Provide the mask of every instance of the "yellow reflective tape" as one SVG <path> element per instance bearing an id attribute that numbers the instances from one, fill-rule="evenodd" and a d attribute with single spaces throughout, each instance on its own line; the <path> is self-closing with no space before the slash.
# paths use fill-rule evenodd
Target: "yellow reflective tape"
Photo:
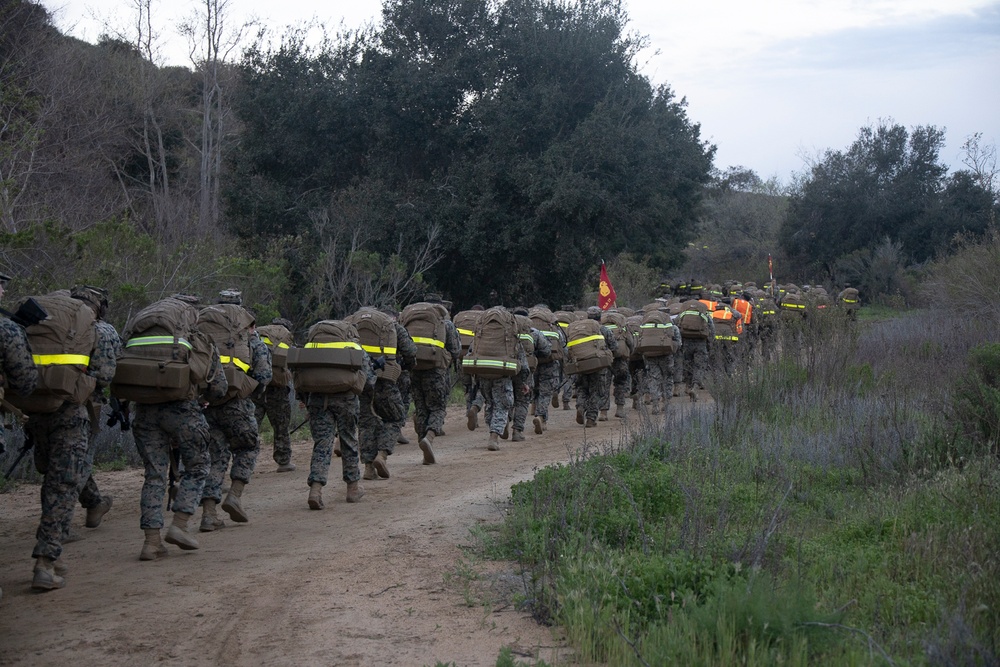
<path id="1" fill-rule="evenodd" d="M 269 346 L 274 347 L 275 345 L 268 337 L 262 336 L 261 338 L 264 343 Z M 288 345 L 280 341 L 277 345 L 278 348 L 283 349 L 289 349 Z"/>
<path id="2" fill-rule="evenodd" d="M 315 349 L 351 349 L 362 350 L 362 347 L 357 343 L 348 341 L 346 342 L 310 342 L 305 345 L 306 348 Z"/>
<path id="3" fill-rule="evenodd" d="M 557 323 L 558 325 L 563 328 L 568 328 L 569 324 L 568 323 L 558 322 Z"/>
<path id="4" fill-rule="evenodd" d="M 653 323 L 649 323 L 647 324 L 643 324 L 639 327 L 643 329 L 648 328 L 670 328 L 674 325 L 670 323 L 665 324 Z"/>
<path id="5" fill-rule="evenodd" d="M 554 331 L 552 331 L 542 330 L 541 333 L 546 337 L 554 338 L 558 338 L 560 337 L 558 332 Z"/>
<path id="6" fill-rule="evenodd" d="M 54 354 L 50 355 L 33 355 L 33 360 L 36 365 L 80 365 L 85 366 L 89 365 L 90 357 L 86 355 L 66 354 Z"/>
<path id="7" fill-rule="evenodd" d="M 435 339 L 422 337 L 412 337 L 413 343 L 435 346 L 441 348 L 445 347 L 444 341 L 440 341 Z"/>
<path id="8" fill-rule="evenodd" d="M 603 340 L 604 336 L 599 334 L 573 340 L 567 343 L 567 347 L 571 347 L 579 344 L 596 340 Z"/>
<path id="9" fill-rule="evenodd" d="M 463 360 L 463 367 L 481 367 L 507 369 L 512 369 L 516 370 L 518 366 L 517 362 L 512 362 L 500 360 L 484 359 L 467 359 L 469 358 Z"/>
<path id="10" fill-rule="evenodd" d="M 518 334 L 518 338 L 525 341 L 532 342 L 534 341 L 533 336 L 530 334 Z"/>
<path id="11" fill-rule="evenodd" d="M 220 355 L 220 360 L 222 364 L 231 363 L 239 368 L 245 372 L 249 372 L 250 368 L 250 365 L 235 357 L 226 356 Z"/>
<path id="12" fill-rule="evenodd" d="M 459 334 L 468 336 L 475 337 L 475 335 L 474 331 L 460 328 L 457 329 L 457 330 Z"/>
<path id="13" fill-rule="evenodd" d="M 605 324 L 601 325 L 611 330 L 617 330 L 619 326 L 612 324 Z"/>
<path id="14" fill-rule="evenodd" d="M 126 348 L 138 346 L 142 346 L 166 344 L 174 344 L 174 338 L 170 336 L 148 336 L 144 337 L 133 338 L 127 341 L 125 345 Z M 193 349 L 191 344 L 187 340 L 180 338 L 177 343 L 189 349 Z"/>
<path id="15" fill-rule="evenodd" d="M 716 335 L 715 338 L 717 340 L 738 341 L 740 337 L 736 336 Z"/>
<path id="16" fill-rule="evenodd" d="M 851 304 L 859 302 L 857 301 L 859 300 L 849 299 L 845 299 L 847 298 L 841 300 L 844 301 L 842 302 Z"/>
<path id="17" fill-rule="evenodd" d="M 779 306 L 782 308 L 791 309 L 805 309 L 805 304 L 800 304 L 783 303 Z"/>
<path id="18" fill-rule="evenodd" d="M 395 355 L 398 349 L 394 347 L 384 347 L 376 346 L 362 345 L 362 348 L 367 352 L 371 354 L 388 355 Z"/>

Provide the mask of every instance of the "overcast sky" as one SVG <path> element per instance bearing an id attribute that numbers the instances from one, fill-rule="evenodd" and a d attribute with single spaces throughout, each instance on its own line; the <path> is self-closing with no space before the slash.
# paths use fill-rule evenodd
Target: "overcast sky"
<path id="1" fill-rule="evenodd" d="M 986 144 L 1000 141 L 1000 0 L 625 0 L 634 31 L 649 37 L 650 46 L 640 59 L 641 70 L 655 83 L 668 83 L 679 97 L 687 98 L 689 116 L 702 127 L 702 136 L 718 146 L 716 166 L 745 165 L 765 178 L 776 176 L 785 183 L 825 149 L 847 149 L 862 126 L 886 117 L 906 126 L 933 125 L 947 130 L 942 162 L 960 169 L 961 145 L 971 133 L 982 131 Z M 230 0 L 234 13 L 251 16 L 280 34 L 286 26 L 315 18 L 329 26 L 357 27 L 378 20 L 382 0 Z M 105 24 L 125 30 L 133 7 L 133 0 L 41 0 L 61 30 L 87 41 L 95 42 Z M 164 63 L 188 64 L 186 43 L 177 35 L 176 24 L 197 7 L 195 0 L 153 0 L 154 22 L 159 24 Z"/>

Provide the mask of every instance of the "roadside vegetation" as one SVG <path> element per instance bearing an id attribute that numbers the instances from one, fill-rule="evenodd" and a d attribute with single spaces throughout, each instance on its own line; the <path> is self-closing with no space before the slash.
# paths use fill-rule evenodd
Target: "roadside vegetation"
<path id="1" fill-rule="evenodd" d="M 1000 470 L 1000 352 L 995 319 L 956 309 L 946 289 L 929 293 L 931 309 L 904 311 L 853 324 L 837 319 L 814 320 L 800 331 L 784 331 L 781 357 L 713 382 L 714 409 L 694 409 L 656 421 L 642 421 L 616 443 L 597 444 L 568 465 L 546 469 L 513 489 L 505 521 L 482 535 L 487 555 L 519 561 L 524 566 L 525 606 L 542 622 L 563 626 L 581 660 L 619 665 L 997 664 L 1000 654 Z M 999 248 L 996 240 L 971 246 L 936 266 L 928 286 L 974 269 L 986 285 L 1000 280 L 1000 263 L 988 263 Z"/>

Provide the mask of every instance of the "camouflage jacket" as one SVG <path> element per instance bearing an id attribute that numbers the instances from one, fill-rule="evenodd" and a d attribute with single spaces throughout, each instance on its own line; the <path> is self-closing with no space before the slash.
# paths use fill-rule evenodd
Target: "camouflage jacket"
<path id="1" fill-rule="evenodd" d="M 90 356 L 90 361 L 86 374 L 96 379 L 98 392 L 110 385 L 115 373 L 117 360 L 122 350 L 122 342 L 115 328 L 111 324 L 98 319 L 95 323 L 96 334 L 95 347 Z"/>
<path id="2" fill-rule="evenodd" d="M 271 351 L 261 339 L 256 331 L 251 331 L 249 338 L 249 344 L 251 351 L 251 367 L 248 374 L 262 386 L 267 386 L 271 381 L 273 376 Z"/>
<path id="3" fill-rule="evenodd" d="M 417 347 L 406 329 L 399 322 L 394 322 L 397 342 L 397 359 L 403 368 L 411 368 L 415 363 L 417 351 Z"/>
<path id="4" fill-rule="evenodd" d="M 33 360 L 31 349 L 24 330 L 19 326 L 7 318 L 0 318 L 0 376 L 0 385 L 24 396 L 31 394 L 37 386 L 38 380 L 38 371 Z"/>
<path id="5" fill-rule="evenodd" d="M 213 343 L 212 348 L 212 358 L 209 369 L 208 374 L 209 379 L 206 386 L 201 395 L 204 400 L 211 402 L 217 401 L 223 398 L 228 392 L 228 383 L 217 349 Z"/>

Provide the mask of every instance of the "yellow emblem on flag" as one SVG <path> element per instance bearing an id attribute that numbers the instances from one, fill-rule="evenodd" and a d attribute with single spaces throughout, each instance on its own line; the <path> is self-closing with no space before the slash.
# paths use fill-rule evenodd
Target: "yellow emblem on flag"
<path id="1" fill-rule="evenodd" d="M 602 297 L 608 297 L 611 292 L 609 285 L 606 281 L 601 281 L 599 287 L 599 291 Z"/>

